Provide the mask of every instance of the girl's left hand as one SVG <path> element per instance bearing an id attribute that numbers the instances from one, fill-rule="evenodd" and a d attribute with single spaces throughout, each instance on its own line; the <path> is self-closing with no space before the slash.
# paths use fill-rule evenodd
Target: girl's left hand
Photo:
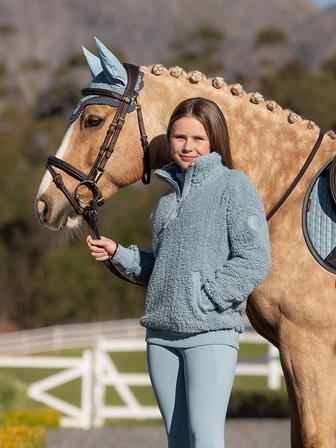
<path id="1" fill-rule="evenodd" d="M 105 261 L 109 259 L 115 252 L 117 247 L 117 243 L 109 238 L 101 237 L 101 239 L 93 239 L 89 234 L 86 240 L 87 244 L 92 256 L 98 261 Z"/>

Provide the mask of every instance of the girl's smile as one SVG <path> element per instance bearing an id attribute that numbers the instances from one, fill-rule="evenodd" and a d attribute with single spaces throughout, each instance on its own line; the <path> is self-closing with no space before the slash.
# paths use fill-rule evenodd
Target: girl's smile
<path id="1" fill-rule="evenodd" d="M 181 170 L 186 170 L 191 162 L 197 157 L 209 154 L 210 152 L 210 142 L 204 127 L 202 123 L 196 118 L 192 116 L 185 116 L 175 121 L 172 127 L 170 138 L 170 146 L 172 158 L 180 166 Z"/>
<path id="2" fill-rule="evenodd" d="M 180 157 L 182 160 L 189 161 L 194 159 L 196 157 L 185 156 L 181 155 Z"/>

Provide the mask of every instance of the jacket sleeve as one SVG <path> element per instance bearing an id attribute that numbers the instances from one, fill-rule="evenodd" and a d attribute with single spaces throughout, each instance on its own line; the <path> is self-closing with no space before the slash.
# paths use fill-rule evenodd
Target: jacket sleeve
<path id="1" fill-rule="evenodd" d="M 111 261 L 116 268 L 129 279 L 141 284 L 147 287 L 153 268 L 155 259 L 154 258 L 153 252 L 142 251 L 137 245 L 132 245 L 125 247 L 118 243 L 118 247 Z"/>
<path id="2" fill-rule="evenodd" d="M 237 309 L 241 311 L 245 310 L 247 298 L 254 288 L 265 279 L 271 267 L 271 251 L 268 227 L 263 204 L 257 189 L 247 176 L 238 170 L 230 187 L 230 194 L 227 207 L 227 224 L 230 253 L 229 257 L 219 269 L 208 272 L 203 276 L 202 281 L 205 291 L 218 308 L 223 311 L 229 308 Z"/>

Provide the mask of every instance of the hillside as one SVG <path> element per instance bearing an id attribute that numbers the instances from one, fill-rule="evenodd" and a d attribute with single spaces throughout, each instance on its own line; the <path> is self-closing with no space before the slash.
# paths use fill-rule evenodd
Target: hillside
<path id="1" fill-rule="evenodd" d="M 171 43 L 177 39 L 183 39 L 187 32 L 205 24 L 209 24 L 226 35 L 218 55 L 225 65 L 224 75 L 229 81 L 248 76 L 253 78 L 295 56 L 300 56 L 316 67 L 325 58 L 336 54 L 336 42 L 333 38 L 336 8 L 322 9 L 308 0 L 241 0 L 234 2 L 227 0 L 206 0 L 202 1 L 188 0 L 125 0 L 121 1 L 111 0 L 29 0 L 29 4 L 23 0 L 0 0 L 0 63 L 5 64 L 16 80 L 26 91 L 41 88 L 48 82 L 50 75 L 63 60 L 80 51 L 81 45 L 92 47 L 94 34 L 112 48 L 122 51 L 128 61 L 138 64 L 165 63 L 172 57 Z M 257 32 L 269 25 L 283 30 L 287 38 L 287 45 L 258 49 L 254 48 L 254 40 Z M 40 69 L 38 78 L 30 73 L 37 65 Z"/>
<path id="2" fill-rule="evenodd" d="M 0 54 L 13 68 L 19 63 L 34 57 L 53 65 L 70 54 L 79 50 L 82 45 L 92 46 L 92 36 L 96 35 L 113 46 L 124 51 L 129 59 L 136 63 L 149 64 L 166 58 L 169 54 L 169 43 L 189 30 L 203 23 L 208 23 L 226 33 L 228 40 L 232 43 L 249 40 L 256 31 L 271 24 L 287 31 L 297 27 L 310 17 L 321 10 L 308 0 L 268 0 L 241 0 L 236 2 L 219 0 L 194 1 L 194 0 L 137 0 L 126 0 L 122 2 L 114 0 L 98 0 L 94 2 L 87 0 L 30 0 L 29 5 L 23 0 L 0 0 L 0 25 L 9 25 L 13 27 L 13 33 L 2 33 L 0 44 Z"/>
<path id="3" fill-rule="evenodd" d="M 306 19 L 303 23 L 300 24 L 294 32 L 294 39 L 295 39 L 298 51 L 307 63 L 313 64 L 313 66 L 317 67 L 326 60 L 336 56 L 336 43 L 335 34 L 336 12 L 336 6 L 331 7 L 322 11 L 318 14 Z"/>

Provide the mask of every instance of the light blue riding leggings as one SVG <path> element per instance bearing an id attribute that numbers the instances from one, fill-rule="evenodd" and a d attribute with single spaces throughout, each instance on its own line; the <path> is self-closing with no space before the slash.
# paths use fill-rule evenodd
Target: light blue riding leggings
<path id="1" fill-rule="evenodd" d="M 226 416 L 228 403 L 234 379 L 238 350 L 228 345 L 207 345 L 185 348 L 169 347 L 147 343 L 147 360 L 149 374 L 156 399 L 163 418 L 168 439 L 168 448 L 224 448 L 224 424 Z"/>

